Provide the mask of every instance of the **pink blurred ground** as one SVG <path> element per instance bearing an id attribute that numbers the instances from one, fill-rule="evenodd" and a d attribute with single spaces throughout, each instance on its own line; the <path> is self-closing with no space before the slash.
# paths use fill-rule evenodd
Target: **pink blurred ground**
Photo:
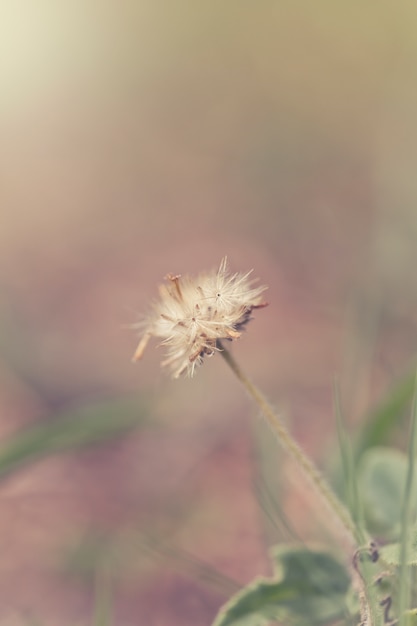
<path id="1" fill-rule="evenodd" d="M 166 272 L 194 272 L 215 267 L 226 253 L 234 270 L 251 269 L 268 285 L 269 308 L 258 312 L 245 337 L 233 347 L 235 355 L 289 419 L 299 442 L 325 465 L 336 450 L 331 391 L 334 374 L 339 374 L 347 417 L 354 426 L 372 402 L 399 377 L 414 356 L 415 308 L 416 165 L 415 8 L 405 1 L 390 6 L 297 2 L 196 5 L 185 1 L 161 8 L 151 2 L 56 5 L 35 2 L 24 16 L 11 7 L 0 20 L 3 30 L 0 186 L 2 214 L 0 234 L 1 349 L 0 374 L 1 434 L 4 440 L 17 429 L 85 400 L 142 391 L 152 395 L 153 423 L 125 441 L 36 464 L 5 480 L 0 490 L 0 624 L 11 625 L 73 626 L 91 624 L 95 585 L 65 570 L 69 554 L 88 537 L 114 537 L 123 556 L 114 591 L 115 625 L 207 626 L 226 596 L 171 560 L 145 559 L 139 543 L 150 530 L 242 584 L 269 571 L 267 548 L 273 537 L 266 527 L 251 484 L 259 466 L 251 423 L 255 412 L 220 358 L 210 360 L 192 381 L 170 382 L 159 370 L 160 353 L 151 347 L 143 363 L 129 364 L 137 337 L 123 327 L 135 321 Z M 303 539 L 328 540 L 319 514 L 305 512 L 312 506 L 290 467 L 268 449 L 264 462 L 287 516 Z"/>

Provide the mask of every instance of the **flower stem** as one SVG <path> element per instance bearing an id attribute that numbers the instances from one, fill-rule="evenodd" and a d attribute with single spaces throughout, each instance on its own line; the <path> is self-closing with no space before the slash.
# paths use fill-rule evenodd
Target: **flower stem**
<path id="1" fill-rule="evenodd" d="M 332 490 L 313 462 L 302 450 L 259 390 L 247 377 L 241 369 L 230 352 L 218 341 L 221 354 L 226 362 L 249 394 L 259 407 L 280 443 L 296 462 L 302 473 L 314 486 L 317 492 L 341 523 L 351 543 L 356 546 L 360 541 L 360 536 L 354 524 L 348 511 Z"/>

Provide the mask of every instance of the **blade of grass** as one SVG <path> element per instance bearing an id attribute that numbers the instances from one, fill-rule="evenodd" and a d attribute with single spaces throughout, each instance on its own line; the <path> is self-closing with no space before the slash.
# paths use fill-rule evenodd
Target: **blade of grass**
<path id="1" fill-rule="evenodd" d="M 8 438 L 0 447 L 0 479 L 28 464 L 60 452 L 69 451 L 109 440 L 126 434 L 144 422 L 144 407 L 137 402 L 116 399 L 102 404 L 84 406 L 76 410 L 68 411 L 47 420 L 28 427 Z"/>
<path id="2" fill-rule="evenodd" d="M 174 562 L 176 566 L 180 568 L 191 576 L 196 577 L 213 586 L 221 590 L 226 596 L 230 596 L 240 589 L 240 584 L 220 572 L 214 567 L 183 549 L 171 544 L 159 537 L 148 534 L 144 535 L 140 547 L 151 555 L 166 558 Z"/>
<path id="3" fill-rule="evenodd" d="M 411 591 L 410 588 L 410 581 L 408 577 L 409 571 L 407 564 L 407 553 L 409 548 L 410 536 L 410 530 L 412 523 L 411 495 L 414 486 L 415 458 L 417 450 L 417 373 L 414 379 L 414 389 L 411 416 L 410 431 L 408 451 L 408 468 L 406 482 L 404 492 L 404 499 L 402 513 L 402 525 L 400 555 L 399 590 L 399 605 L 400 625 L 405 624 L 407 619 L 403 614 L 409 607 Z"/>
<path id="4" fill-rule="evenodd" d="M 94 616 L 92 622 L 92 626 L 111 626 L 113 621 L 112 616 L 111 587 L 109 573 L 104 569 L 96 572 L 95 587 L 95 597 Z"/>
<path id="5" fill-rule="evenodd" d="M 251 426 L 254 441 L 253 452 L 253 474 L 252 487 L 257 501 L 265 517 L 265 521 L 269 521 L 268 525 L 264 524 L 265 540 L 268 546 L 282 540 L 294 541 L 296 538 L 279 502 L 282 490 L 280 465 L 281 461 L 277 458 L 275 441 L 270 437 L 270 433 L 262 422 L 252 421 Z"/>
<path id="6" fill-rule="evenodd" d="M 278 536 L 276 540 L 295 541 L 299 541 L 285 516 L 284 512 L 280 508 L 275 498 L 272 494 L 265 480 L 262 476 L 256 476 L 253 481 L 253 487 L 256 498 L 259 505 L 266 518 L 277 533 Z"/>
<path id="7" fill-rule="evenodd" d="M 348 506 L 354 522 L 357 526 L 359 539 L 362 544 L 367 540 L 364 531 L 363 514 L 357 486 L 357 480 L 351 443 L 347 434 L 341 410 L 339 389 L 337 380 L 334 380 L 334 408 L 336 419 L 339 446 L 342 463 L 343 476 L 347 501 Z"/>
<path id="8" fill-rule="evenodd" d="M 405 376 L 395 387 L 377 408 L 364 420 L 365 426 L 355 447 L 355 463 L 367 448 L 377 445 L 382 445 L 388 441 L 393 431 L 398 427 L 401 417 L 406 415 L 406 409 L 409 405 L 413 397 L 414 389 L 414 379 L 415 375 L 414 372 Z"/>

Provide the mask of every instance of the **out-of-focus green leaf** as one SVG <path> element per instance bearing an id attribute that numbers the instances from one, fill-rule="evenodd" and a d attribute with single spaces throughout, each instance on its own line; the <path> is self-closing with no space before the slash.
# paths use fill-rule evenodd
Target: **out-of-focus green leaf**
<path id="1" fill-rule="evenodd" d="M 363 513 L 358 491 L 356 471 L 351 442 L 344 425 L 344 421 L 340 405 L 339 391 L 337 381 L 335 381 L 334 388 L 334 407 L 337 427 L 340 455 L 342 461 L 341 466 L 345 490 L 345 496 L 352 519 L 355 525 L 358 538 L 361 543 L 366 543 L 363 520 Z"/>
<path id="2" fill-rule="evenodd" d="M 388 565 L 393 565 L 399 567 L 401 562 L 401 546 L 400 542 L 397 542 L 384 545 L 378 549 L 381 560 Z M 414 529 L 412 533 L 410 542 L 407 548 L 406 559 L 406 565 L 413 566 L 417 566 L 417 529 Z"/>
<path id="3" fill-rule="evenodd" d="M 417 609 L 415 608 L 413 609 L 405 612 L 404 615 L 405 619 L 404 622 L 406 626 L 417 626 Z"/>
<path id="4" fill-rule="evenodd" d="M 370 447 L 382 445 L 388 442 L 392 433 L 398 426 L 399 421 L 406 413 L 406 409 L 410 406 L 414 390 L 415 374 L 414 370 L 401 380 L 377 408 L 368 415 L 364 420 L 364 428 L 356 445 L 356 450 L 355 455 L 357 459 Z"/>
<path id="5" fill-rule="evenodd" d="M 277 577 L 272 579 L 258 578 L 233 597 L 220 611 L 213 626 L 261 626 L 272 620 L 278 620 L 299 625 L 321 625 L 343 617 L 346 613 L 345 597 L 350 585 L 350 578 L 344 567 L 330 555 L 324 552 L 315 552 L 302 548 L 279 546 L 272 551 Z"/>
<path id="6" fill-rule="evenodd" d="M 400 529 L 405 482 L 407 474 L 408 460 L 404 453 L 390 448 L 380 447 L 369 449 L 363 456 L 358 468 L 358 483 L 366 521 L 369 531 L 376 534 L 383 533 L 392 535 L 398 534 Z M 415 509 L 416 499 L 415 494 L 411 506 Z"/>
<path id="7" fill-rule="evenodd" d="M 96 531 L 93 533 L 89 533 L 75 546 L 69 549 L 65 557 L 65 570 L 73 576 L 77 576 L 81 580 L 91 583 L 97 571 L 105 569 L 111 565 L 113 577 L 116 578 L 119 571 L 119 567 L 120 555 L 119 554 L 116 535 L 101 533 Z"/>
<path id="8" fill-rule="evenodd" d="M 96 574 L 94 615 L 91 626 L 109 626 L 113 623 L 112 614 L 112 600 L 111 577 L 109 573 L 104 569 L 103 571 L 97 571 Z"/>
<path id="9" fill-rule="evenodd" d="M 112 439 L 123 435 L 142 424 L 145 418 L 145 409 L 139 402 L 118 399 L 99 404 L 91 404 L 64 413 L 26 428 L 3 442 L 0 447 L 0 478 L 5 476 L 27 464 L 59 452 L 68 451 Z"/>
<path id="10" fill-rule="evenodd" d="M 399 597 L 399 614 L 401 615 L 407 610 L 411 609 L 411 588 L 407 564 L 410 536 L 415 516 L 415 479 L 416 475 L 415 458 L 417 451 L 417 416 L 416 379 L 415 379 L 409 435 L 407 461 L 407 474 L 405 480 L 403 499 L 401 510 L 400 564 L 401 563 L 398 577 Z"/>
<path id="11" fill-rule="evenodd" d="M 165 536 L 149 535 L 139 531 L 127 532 L 99 533 L 95 528 L 94 532 L 88 533 L 74 545 L 69 547 L 64 555 L 63 565 L 66 572 L 84 582 L 91 583 L 97 571 L 111 571 L 113 581 L 127 579 L 143 567 L 144 561 L 150 559 L 169 563 L 193 578 L 201 580 L 219 590 L 227 597 L 234 593 L 240 588 L 238 583 L 224 575 L 209 564 L 181 548 L 170 543 Z"/>

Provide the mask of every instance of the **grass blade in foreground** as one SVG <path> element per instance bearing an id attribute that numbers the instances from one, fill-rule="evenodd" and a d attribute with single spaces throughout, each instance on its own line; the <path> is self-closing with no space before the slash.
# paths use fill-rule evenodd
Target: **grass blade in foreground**
<path id="1" fill-rule="evenodd" d="M 351 444 L 343 422 L 343 418 L 340 405 L 339 390 L 335 381 L 334 390 L 334 406 L 336 418 L 340 453 L 341 457 L 346 496 L 350 512 L 353 520 L 357 527 L 357 531 L 362 543 L 366 542 L 366 534 L 363 529 L 363 513 L 358 492 L 356 471 Z"/>
<path id="2" fill-rule="evenodd" d="M 96 572 L 95 599 L 94 615 L 91 626 L 112 626 L 113 622 L 112 615 L 111 588 L 110 575 L 107 571 Z"/>
<path id="3" fill-rule="evenodd" d="M 127 401 L 123 399 L 100 404 L 89 405 L 70 411 L 28 427 L 9 438 L 0 446 L 0 478 L 8 475 L 23 466 L 54 454 L 80 448 L 122 436 L 137 427 L 144 422 L 144 407 L 137 402 Z"/>
<path id="4" fill-rule="evenodd" d="M 368 448 L 379 445 L 383 445 L 387 443 L 393 431 L 398 427 L 401 416 L 406 414 L 406 410 L 412 400 L 414 391 L 415 371 L 403 378 L 384 400 L 365 420 L 365 426 L 359 440 L 356 445 L 355 456 L 357 460 Z"/>

